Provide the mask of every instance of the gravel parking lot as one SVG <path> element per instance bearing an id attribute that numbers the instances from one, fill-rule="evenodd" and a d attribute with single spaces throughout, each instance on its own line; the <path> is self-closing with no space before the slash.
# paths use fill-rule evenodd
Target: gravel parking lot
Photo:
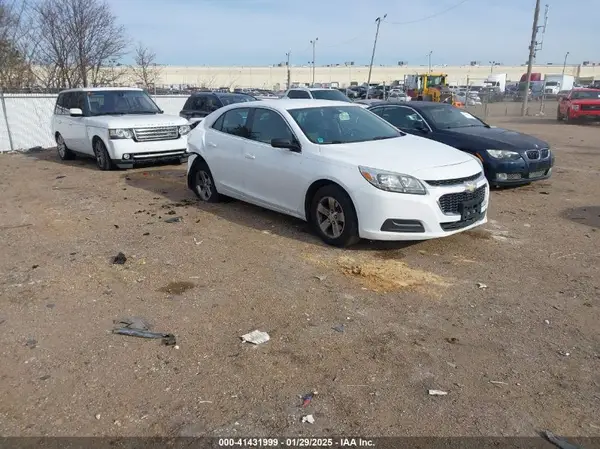
<path id="1" fill-rule="evenodd" d="M 1 435 L 256 436 L 293 435 L 533 436 L 542 428 L 564 435 L 600 436 L 600 302 L 600 127 L 563 124 L 552 118 L 504 116 L 504 105 L 491 105 L 490 123 L 530 133 L 550 141 L 558 159 L 552 179 L 520 188 L 493 191 L 488 225 L 446 239 L 412 244 L 363 242 L 347 251 L 326 247 L 299 221 L 238 202 L 199 205 L 185 184 L 185 166 L 163 166 L 111 172 L 99 172 L 91 159 L 60 163 L 54 150 L 0 155 L 1 214 L 0 219 L 0 429 Z M 176 334 L 178 348 L 164 346 L 158 341 L 111 334 L 114 319 L 142 316 L 156 331 Z M 239 336 L 255 329 L 269 332 L 272 340 L 259 346 L 242 343 Z M 121 251 L 128 257 L 124 265 L 112 265 L 112 258 Z M 448 391 L 448 396 L 428 396 L 428 388 Z M 305 409 L 300 397 L 318 391 Z M 314 425 L 300 422 L 307 413 L 315 417 Z"/>

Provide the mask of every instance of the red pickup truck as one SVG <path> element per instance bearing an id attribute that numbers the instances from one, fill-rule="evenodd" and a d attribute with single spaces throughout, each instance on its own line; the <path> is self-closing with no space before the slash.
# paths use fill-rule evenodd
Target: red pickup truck
<path id="1" fill-rule="evenodd" d="M 580 119 L 590 119 L 600 121 L 600 89 L 584 88 L 577 88 L 570 91 L 568 95 L 560 98 L 557 113 L 557 120 L 562 121 L 570 121 Z"/>

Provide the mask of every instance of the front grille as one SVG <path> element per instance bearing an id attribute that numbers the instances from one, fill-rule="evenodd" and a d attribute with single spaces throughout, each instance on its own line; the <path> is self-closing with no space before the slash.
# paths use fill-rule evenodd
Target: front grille
<path id="1" fill-rule="evenodd" d="M 547 149 L 543 149 L 540 151 L 540 155 L 542 159 L 548 158 L 549 154 L 549 150 Z"/>
<path id="2" fill-rule="evenodd" d="M 468 177 L 451 179 L 441 180 L 430 180 L 424 181 L 428 184 L 432 186 L 445 186 L 458 185 L 467 182 L 476 180 L 483 174 L 480 172 L 476 174 Z"/>
<path id="3" fill-rule="evenodd" d="M 466 220 L 453 222 L 440 223 L 440 227 L 445 231 L 451 231 L 461 229 L 471 225 L 481 220 L 484 216 L 486 212 L 482 212 L 478 215 L 470 218 Z"/>
<path id="4" fill-rule="evenodd" d="M 533 160 L 541 159 L 540 158 L 540 151 L 538 150 L 530 150 L 526 152 L 528 159 Z"/>
<path id="5" fill-rule="evenodd" d="M 593 104 L 585 104 L 580 106 L 581 110 L 600 110 L 600 104 L 597 105 Z"/>
<path id="6" fill-rule="evenodd" d="M 141 142 L 150 141 L 171 140 L 179 138 L 178 128 L 174 126 L 170 127 L 162 127 L 142 128 L 138 128 L 134 129 L 134 135 L 136 140 Z"/>
<path id="7" fill-rule="evenodd" d="M 480 202 L 484 202 L 486 189 L 485 185 L 472 192 L 464 192 L 452 193 L 441 196 L 439 200 L 439 204 L 442 211 L 446 214 L 459 214 L 459 208 L 460 204 L 466 201 L 479 200 Z"/>

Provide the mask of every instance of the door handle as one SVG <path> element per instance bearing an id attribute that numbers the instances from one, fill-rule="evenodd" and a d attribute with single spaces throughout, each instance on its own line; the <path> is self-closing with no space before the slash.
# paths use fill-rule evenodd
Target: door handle
<path id="1" fill-rule="evenodd" d="M 215 148 L 218 146 L 215 143 L 209 142 L 206 144 L 210 147 Z"/>
<path id="2" fill-rule="evenodd" d="M 245 157 L 248 159 L 255 159 L 255 155 L 247 153 L 246 152 Z"/>

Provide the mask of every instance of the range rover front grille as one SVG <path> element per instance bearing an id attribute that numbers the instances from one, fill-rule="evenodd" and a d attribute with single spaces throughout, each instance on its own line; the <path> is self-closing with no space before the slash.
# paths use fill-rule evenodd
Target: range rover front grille
<path id="1" fill-rule="evenodd" d="M 134 135 L 136 140 L 140 142 L 151 141 L 169 140 L 173 140 L 179 138 L 179 134 L 177 126 L 171 126 L 169 127 L 136 128 L 134 130 Z"/>

